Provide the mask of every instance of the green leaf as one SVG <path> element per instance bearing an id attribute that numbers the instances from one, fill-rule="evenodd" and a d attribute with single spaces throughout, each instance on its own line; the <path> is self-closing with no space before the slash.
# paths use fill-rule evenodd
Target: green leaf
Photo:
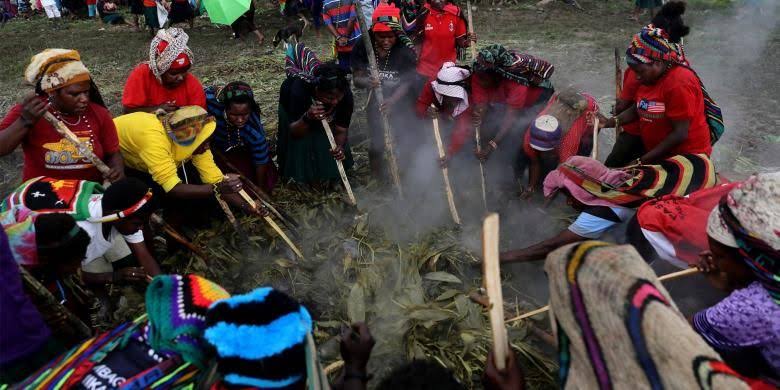
<path id="1" fill-rule="evenodd" d="M 365 294 L 361 284 L 355 283 L 350 291 L 347 304 L 347 309 L 348 317 L 351 323 L 360 322 L 364 322 L 366 313 L 365 302 Z"/>
<path id="2" fill-rule="evenodd" d="M 452 289 L 450 289 L 441 294 L 437 297 L 434 299 L 437 301 L 442 301 L 451 299 L 462 292 Z"/>
<path id="3" fill-rule="evenodd" d="M 442 271 L 435 272 L 427 273 L 424 277 L 424 279 L 442 282 L 451 283 L 462 283 L 460 279 L 454 275 Z"/>

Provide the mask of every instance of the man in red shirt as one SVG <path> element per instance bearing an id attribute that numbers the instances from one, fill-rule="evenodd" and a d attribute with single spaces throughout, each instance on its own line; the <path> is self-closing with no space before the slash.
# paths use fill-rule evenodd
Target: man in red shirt
<path id="1" fill-rule="evenodd" d="M 467 32 L 466 23 L 460 15 L 460 8 L 443 0 L 432 0 L 425 6 L 429 11 L 422 22 L 423 34 L 423 40 L 416 72 L 428 80 L 433 80 L 445 62 L 455 62 L 457 58 L 457 47 L 469 47 L 471 37 Z"/>
<path id="2" fill-rule="evenodd" d="M 180 107 L 194 105 L 206 108 L 206 98 L 203 87 L 197 78 L 189 72 L 192 64 L 192 53 L 187 46 L 188 36 L 182 29 L 177 28 L 161 29 L 152 41 L 151 46 L 154 50 L 155 55 L 151 55 L 149 63 L 140 63 L 129 75 L 124 89 L 122 102 L 125 113 L 138 112 L 153 112 L 160 109 L 170 112 L 174 111 Z"/>
<path id="3" fill-rule="evenodd" d="M 124 164 L 120 153 L 117 132 L 111 117 L 90 77 L 89 72 L 80 60 L 78 51 L 62 49 L 48 49 L 34 56 L 25 73 L 26 82 L 36 86 L 37 95 L 30 94 L 23 102 L 13 107 L 0 124 L 0 155 L 8 155 L 21 144 L 24 156 L 22 179 L 27 180 L 41 175 L 62 179 L 83 179 L 97 182 L 118 180 L 124 176 Z M 99 158 L 109 166 L 110 172 L 103 176 L 88 159 L 81 155 L 76 147 L 63 139 L 50 123 L 41 117 L 48 112 L 59 120 L 85 144 Z"/>

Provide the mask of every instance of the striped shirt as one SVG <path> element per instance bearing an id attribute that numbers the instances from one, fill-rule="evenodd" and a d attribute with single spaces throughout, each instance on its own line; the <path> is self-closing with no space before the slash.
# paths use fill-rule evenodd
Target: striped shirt
<path id="1" fill-rule="evenodd" d="M 209 86 L 205 91 L 207 99 L 207 106 L 209 114 L 215 117 L 217 126 L 211 141 L 211 146 L 222 152 L 227 152 L 234 148 L 244 146 L 251 154 L 252 161 L 255 166 L 268 164 L 270 161 L 270 154 L 265 132 L 259 115 L 255 111 L 251 114 L 249 119 L 242 129 L 238 129 L 228 125 L 225 119 L 224 112 L 225 108 L 217 99 L 215 95 L 215 89 Z"/>
<path id="2" fill-rule="evenodd" d="M 357 18 L 356 7 L 351 0 L 325 0 L 323 4 L 322 18 L 325 25 L 332 25 L 336 30 L 339 35 L 348 36 L 348 45 L 343 47 L 336 46 L 337 52 L 351 52 L 353 46 L 361 36 L 361 32 Z M 353 30 L 351 32 L 347 30 L 349 23 L 351 19 L 355 19 Z"/>

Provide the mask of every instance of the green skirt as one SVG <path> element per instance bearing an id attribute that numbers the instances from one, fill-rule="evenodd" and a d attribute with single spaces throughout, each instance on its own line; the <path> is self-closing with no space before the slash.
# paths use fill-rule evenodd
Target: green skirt
<path id="1" fill-rule="evenodd" d="M 277 153 L 281 176 L 287 179 L 292 179 L 300 183 L 308 184 L 331 180 L 339 180 L 340 176 L 335 160 L 330 152 L 331 148 L 327 137 L 321 125 L 317 125 L 310 130 L 309 134 L 299 138 L 291 137 L 289 129 L 290 122 L 286 112 L 280 105 L 278 109 L 279 118 L 277 140 Z M 350 169 L 354 163 L 348 141 L 344 146 L 345 158 L 342 162 L 345 169 Z"/>
<path id="2" fill-rule="evenodd" d="M 635 3 L 638 8 L 646 9 L 649 8 L 661 7 L 663 4 L 662 5 L 662 0 L 636 0 Z"/>
<path id="3" fill-rule="evenodd" d="M 146 26 L 153 29 L 159 29 L 160 27 L 157 11 L 157 7 L 144 7 L 144 14 Z"/>

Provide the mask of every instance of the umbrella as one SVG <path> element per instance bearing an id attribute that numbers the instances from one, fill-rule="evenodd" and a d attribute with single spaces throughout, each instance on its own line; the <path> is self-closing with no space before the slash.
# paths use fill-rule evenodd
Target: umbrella
<path id="1" fill-rule="evenodd" d="M 203 0 L 203 4 L 205 7 L 212 22 L 216 24 L 230 25 L 247 11 L 250 9 L 250 0 Z"/>

